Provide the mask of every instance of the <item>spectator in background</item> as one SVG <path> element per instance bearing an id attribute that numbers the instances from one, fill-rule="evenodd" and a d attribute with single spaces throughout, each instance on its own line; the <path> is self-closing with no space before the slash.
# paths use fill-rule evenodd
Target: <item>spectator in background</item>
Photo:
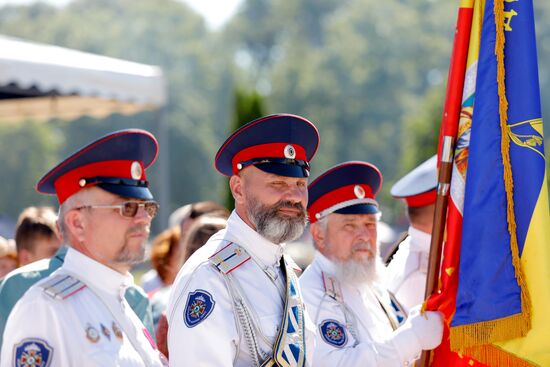
<path id="1" fill-rule="evenodd" d="M 18 264 L 16 248 L 14 241 L 10 239 L 6 239 L 0 236 L 0 278 L 2 278 L 8 273 L 13 270 L 17 268 Z"/>
<path id="2" fill-rule="evenodd" d="M 179 269 L 179 265 L 177 260 L 180 252 L 179 248 L 181 231 L 179 226 L 175 226 L 165 230 L 155 237 L 152 244 L 151 256 L 150 257 L 152 266 L 157 277 L 151 279 L 157 279 L 149 283 L 153 288 L 148 294 L 151 296 L 157 291 L 163 287 L 172 284 Z"/>
<path id="3" fill-rule="evenodd" d="M 43 259 L 52 257 L 60 247 L 61 243 L 56 226 L 57 216 L 52 207 L 36 207 L 32 206 L 23 210 L 18 219 L 16 227 L 15 240 L 19 265 L 21 266 Z"/>
<path id="4" fill-rule="evenodd" d="M 187 236 L 183 237 L 180 261 L 180 267 L 192 254 L 206 243 L 211 236 L 226 227 L 228 215 L 218 211 L 211 214 L 207 214 L 197 218 L 189 229 Z M 165 311 L 168 301 L 171 287 L 165 287 L 157 292 L 153 297 L 151 301 L 153 309 L 153 319 L 157 327 L 156 331 L 158 348 L 164 355 L 168 357 L 167 338 L 167 328 L 168 326 L 166 318 Z"/>
<path id="5" fill-rule="evenodd" d="M 186 237 L 182 239 L 182 256 L 180 260 L 180 268 L 191 255 L 206 243 L 211 236 L 220 230 L 226 227 L 229 213 L 225 212 L 213 212 L 197 219 L 189 229 L 189 231 Z"/>
<path id="6" fill-rule="evenodd" d="M 204 201 L 185 205 L 172 213 L 169 220 L 170 228 L 157 237 L 153 242 L 150 258 L 153 268 L 144 274 L 141 279 L 141 286 L 148 294 L 152 294 L 159 289 L 168 285 L 172 284 L 181 265 L 181 241 L 185 236 L 188 230 L 197 218 L 205 214 L 213 214 L 228 217 L 229 213 L 226 208 L 212 201 Z"/>

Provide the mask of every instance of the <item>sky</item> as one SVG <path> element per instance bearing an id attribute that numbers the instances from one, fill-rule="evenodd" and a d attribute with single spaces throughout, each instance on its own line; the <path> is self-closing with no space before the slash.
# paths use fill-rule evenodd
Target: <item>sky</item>
<path id="1" fill-rule="evenodd" d="M 223 25 L 238 9 L 243 0 L 181 0 L 205 17 L 208 26 L 212 29 L 217 29 Z M 0 6 L 8 4 L 27 4 L 37 2 L 37 0 L 0 0 Z M 44 2 L 57 6 L 63 6 L 72 0 L 41 0 Z"/>

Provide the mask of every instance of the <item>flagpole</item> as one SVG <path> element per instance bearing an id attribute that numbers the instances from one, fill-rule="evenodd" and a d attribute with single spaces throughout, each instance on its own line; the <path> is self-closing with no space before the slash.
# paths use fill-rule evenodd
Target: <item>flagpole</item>
<path id="1" fill-rule="evenodd" d="M 462 101 L 462 96 L 466 69 L 472 19 L 473 0 L 461 0 L 458 15 L 452 54 L 449 69 L 447 88 L 440 132 L 440 140 L 438 152 L 439 164 L 438 184 L 431 242 L 426 284 L 425 299 L 432 295 L 438 286 L 442 247 L 445 229 L 448 201 L 448 197 L 451 179 L 454 150 Z M 424 351 L 421 357 L 419 366 L 428 367 L 430 362 L 430 351 Z"/>

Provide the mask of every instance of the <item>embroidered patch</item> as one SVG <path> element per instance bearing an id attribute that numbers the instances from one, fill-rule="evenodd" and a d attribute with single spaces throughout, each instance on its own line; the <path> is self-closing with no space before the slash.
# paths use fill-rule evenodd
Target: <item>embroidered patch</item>
<path id="1" fill-rule="evenodd" d="M 211 294 L 203 290 L 198 289 L 195 291 L 189 293 L 186 305 L 184 312 L 184 320 L 186 325 L 190 328 L 195 326 L 207 318 L 211 313 L 215 306 L 215 302 Z"/>
<path id="2" fill-rule="evenodd" d="M 15 366 L 20 367 L 46 367 L 50 365 L 53 354 L 53 348 L 47 344 L 44 340 L 32 338 L 30 339 L 26 339 L 14 346 L 15 360 Z"/>
<path id="3" fill-rule="evenodd" d="M 330 320 L 325 320 L 319 325 L 321 335 L 324 341 L 329 344 L 338 347 L 343 347 L 347 342 L 347 337 L 345 327 L 337 321 L 328 319 Z"/>

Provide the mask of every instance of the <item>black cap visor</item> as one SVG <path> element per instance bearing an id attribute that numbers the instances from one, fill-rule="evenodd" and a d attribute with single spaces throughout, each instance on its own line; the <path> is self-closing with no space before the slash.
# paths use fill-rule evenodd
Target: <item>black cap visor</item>
<path id="1" fill-rule="evenodd" d="M 258 163 L 253 165 L 262 171 L 280 176 L 300 178 L 305 178 L 309 177 L 309 172 L 308 168 L 304 165 L 300 165 L 285 163 L 276 163 L 271 162 L 267 163 Z"/>
<path id="2" fill-rule="evenodd" d="M 373 204 L 363 203 L 362 204 L 358 204 L 349 206 L 335 211 L 335 213 L 342 214 L 374 214 L 379 213 L 379 210 L 377 206 Z"/>
<path id="3" fill-rule="evenodd" d="M 152 194 L 147 187 L 143 186 L 131 186 L 116 184 L 101 183 L 96 185 L 104 190 L 116 195 L 123 197 L 139 199 L 147 200 L 151 200 L 154 198 Z"/>

